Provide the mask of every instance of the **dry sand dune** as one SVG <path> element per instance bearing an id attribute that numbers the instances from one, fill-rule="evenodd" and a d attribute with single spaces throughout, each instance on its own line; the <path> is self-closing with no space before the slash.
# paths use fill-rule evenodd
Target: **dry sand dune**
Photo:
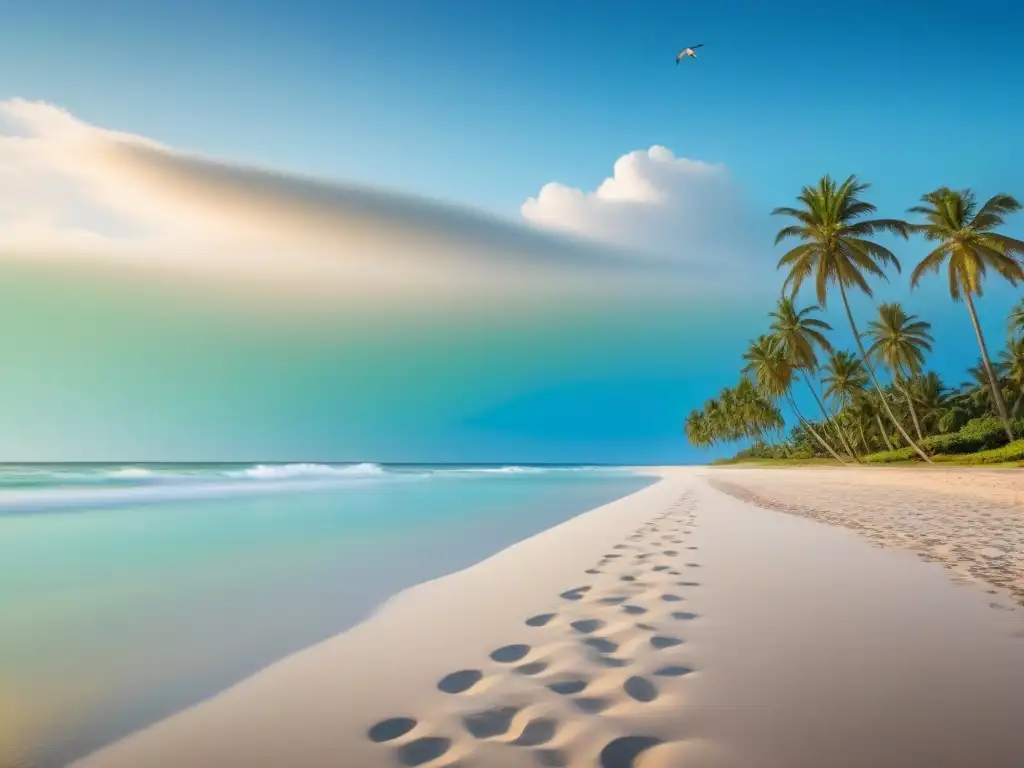
<path id="1" fill-rule="evenodd" d="M 711 488 L 703 470 L 664 470 L 662 482 L 526 540 L 471 568 L 402 593 L 355 629 L 286 659 L 208 701 L 82 760 L 84 766 L 426 766 L 430 768 L 592 766 L 600 768 L 899 766 L 1017 768 L 1024 764 L 1024 734 L 1018 722 L 1024 707 L 1024 617 L 1017 611 L 993 612 L 979 593 L 955 589 L 942 575 L 903 553 L 878 549 L 840 529 L 754 507 Z"/>

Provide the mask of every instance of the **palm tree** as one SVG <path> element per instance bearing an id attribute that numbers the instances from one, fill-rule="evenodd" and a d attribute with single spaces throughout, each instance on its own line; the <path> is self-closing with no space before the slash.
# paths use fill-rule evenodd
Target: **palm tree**
<path id="1" fill-rule="evenodd" d="M 760 393 L 749 380 L 743 379 L 736 387 L 723 389 L 718 396 L 707 401 L 702 410 L 694 410 L 689 413 L 684 424 L 684 431 L 690 444 L 696 446 L 712 446 L 721 441 L 728 442 L 749 438 L 763 443 L 767 433 L 780 430 L 785 424 L 777 407 Z"/>
<path id="2" fill-rule="evenodd" d="M 1012 419 L 1020 416 L 1024 407 L 1024 337 L 1017 337 L 1009 340 L 1007 348 L 1001 353 L 999 365 L 1006 375 L 1015 385 L 1017 389 L 1017 395 L 1016 400 L 1010 412 Z"/>
<path id="3" fill-rule="evenodd" d="M 881 414 L 884 409 L 885 398 L 883 392 L 878 390 L 869 393 L 867 392 L 863 395 L 864 405 L 861 407 L 867 406 L 874 417 L 879 435 L 886 446 L 887 450 L 892 451 L 896 449 L 892 442 L 889 434 L 881 418 Z"/>
<path id="4" fill-rule="evenodd" d="M 918 376 L 923 368 L 925 353 L 931 351 L 933 338 L 930 333 L 930 323 L 918 320 L 916 315 L 908 315 L 898 303 L 883 303 L 878 306 L 878 319 L 869 323 L 867 335 L 874 340 L 867 353 L 885 365 L 891 372 L 894 386 L 905 396 L 912 421 L 919 441 L 924 438 L 913 400 L 906 386 L 906 379 Z"/>
<path id="5" fill-rule="evenodd" d="M 960 385 L 960 393 L 972 407 L 977 415 L 993 410 L 995 406 L 987 370 L 983 362 L 979 357 L 977 364 L 967 369 L 969 380 Z M 997 361 L 991 364 L 992 370 L 997 382 L 997 387 L 1001 393 L 1005 372 L 1003 362 Z"/>
<path id="6" fill-rule="evenodd" d="M 850 308 L 846 288 L 857 288 L 870 297 L 872 292 L 864 274 L 886 278 L 883 267 L 891 262 L 899 271 L 899 261 L 890 250 L 868 238 L 880 232 L 888 232 L 906 238 L 909 230 L 906 222 L 893 219 L 866 219 L 862 217 L 875 213 L 877 207 L 859 198 L 869 185 L 861 183 L 852 175 L 839 185 L 826 174 L 815 187 L 804 187 L 797 200 L 803 207 L 781 207 L 773 210 L 771 214 L 792 217 L 797 223 L 781 228 L 775 239 L 776 245 L 789 237 L 803 241 L 781 257 L 777 266 L 790 268 L 782 289 L 789 287 L 794 296 L 806 280 L 814 277 L 818 306 L 825 308 L 829 285 L 838 286 L 849 323 L 862 360 L 875 389 L 881 393 L 881 387 L 869 360 Z M 881 401 L 886 413 L 903 437 L 926 462 L 932 462 L 928 456 L 907 433 L 883 397 Z"/>
<path id="7" fill-rule="evenodd" d="M 1024 299 L 1022 299 L 1011 311 L 1007 321 L 1007 327 L 1009 335 L 1013 337 L 1020 335 L 1024 335 Z"/>
<path id="8" fill-rule="evenodd" d="M 942 431 L 940 424 L 953 407 L 947 400 L 948 390 L 937 373 L 930 371 L 912 380 L 910 388 L 913 398 L 920 408 L 920 420 L 926 431 L 933 432 Z"/>
<path id="9" fill-rule="evenodd" d="M 684 431 L 687 440 L 690 445 L 697 447 L 704 447 L 712 445 L 713 441 L 707 420 L 705 416 L 700 410 L 694 409 L 688 415 L 685 421 Z"/>
<path id="10" fill-rule="evenodd" d="M 833 330 L 827 322 L 809 315 L 820 311 L 819 307 L 813 305 L 797 311 L 792 298 L 783 296 L 779 300 L 777 308 L 768 315 L 773 319 L 770 328 L 774 335 L 781 343 L 781 348 L 794 371 L 800 372 L 807 387 L 812 394 L 827 425 L 831 423 L 834 431 L 848 454 L 855 457 L 855 453 L 849 445 L 839 427 L 828 412 L 813 385 L 809 376 L 818 370 L 817 349 L 829 353 L 833 350 L 824 332 Z"/>
<path id="11" fill-rule="evenodd" d="M 825 386 L 825 397 L 836 401 L 842 407 L 850 407 L 854 402 L 864 391 L 869 381 L 867 374 L 861 361 L 854 354 L 844 351 L 837 351 L 832 354 L 825 366 L 822 381 Z"/>
<path id="12" fill-rule="evenodd" d="M 976 312 L 973 297 L 983 295 L 983 280 L 991 268 L 1012 285 L 1024 280 L 1024 269 L 1020 258 L 1024 253 L 1024 242 L 995 232 L 1004 222 L 1005 216 L 1020 210 L 1021 204 L 1009 194 L 996 194 L 979 208 L 972 190 L 956 191 L 943 187 L 922 196 L 920 205 L 910 208 L 909 212 L 924 215 L 926 222 L 912 226 L 912 231 L 940 244 L 919 263 L 911 275 L 911 287 L 915 288 L 924 274 L 937 271 L 948 262 L 949 295 L 956 301 L 965 300 L 981 352 L 981 358 L 996 409 L 1010 441 L 1014 438 L 1006 405 L 995 374 Z"/>
<path id="13" fill-rule="evenodd" d="M 751 377 L 756 387 L 767 397 L 775 399 L 780 397 L 784 398 L 803 428 L 834 458 L 841 463 L 846 463 L 802 415 L 791 394 L 793 368 L 783 350 L 782 344 L 776 336 L 766 334 L 751 342 L 743 357 L 746 362 L 744 373 Z"/>

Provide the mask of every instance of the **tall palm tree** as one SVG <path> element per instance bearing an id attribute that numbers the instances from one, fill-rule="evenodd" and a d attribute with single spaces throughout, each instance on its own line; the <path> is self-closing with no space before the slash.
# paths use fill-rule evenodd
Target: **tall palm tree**
<path id="1" fill-rule="evenodd" d="M 846 463 L 803 416 L 791 395 L 793 368 L 783 350 L 781 342 L 774 336 L 766 334 L 753 341 L 742 357 L 746 362 L 744 372 L 753 379 L 754 384 L 769 398 L 784 398 L 803 428 L 834 458 L 841 463 Z"/>
<path id="2" fill-rule="evenodd" d="M 1015 385 L 1017 389 L 1016 401 L 1010 411 L 1011 418 L 1016 418 L 1024 414 L 1024 337 L 1017 337 L 1009 340 L 1007 348 L 1001 354 L 999 364 L 1005 374 Z"/>
<path id="3" fill-rule="evenodd" d="M 1024 336 L 1024 298 L 1011 310 L 1007 320 L 1007 328 L 1010 335 L 1015 337 L 1019 335 Z"/>
<path id="4" fill-rule="evenodd" d="M 814 279 L 818 305 L 825 308 L 830 284 L 838 287 L 855 341 L 875 390 L 882 391 L 867 354 L 848 302 L 847 287 L 856 288 L 871 297 L 872 292 L 864 274 L 886 278 L 883 267 L 891 262 L 899 271 L 899 261 L 890 250 L 868 238 L 880 232 L 888 232 L 906 238 L 909 230 L 906 222 L 893 219 L 869 219 L 863 218 L 876 212 L 877 208 L 859 197 L 870 185 L 859 183 L 853 174 L 840 184 L 826 174 L 815 187 L 804 186 L 797 200 L 801 207 L 781 207 L 773 210 L 771 214 L 790 217 L 797 222 L 780 229 L 775 239 L 776 245 L 789 237 L 803 241 L 782 256 L 777 265 L 789 269 L 783 288 L 789 287 L 794 296 L 809 277 Z M 887 415 L 899 432 L 924 460 L 930 463 L 931 459 L 907 433 L 883 397 L 881 402 Z"/>
<path id="5" fill-rule="evenodd" d="M 869 383 L 869 379 L 862 363 L 854 354 L 844 351 L 837 351 L 831 355 L 824 368 L 822 381 L 825 386 L 825 397 L 836 401 L 842 407 L 851 407 L 857 398 L 861 396 Z"/>
<path id="6" fill-rule="evenodd" d="M 868 378 L 860 361 L 853 355 L 847 352 L 839 351 L 831 354 L 823 369 L 822 383 L 825 387 L 824 394 L 827 399 L 835 402 L 839 413 L 851 407 L 857 398 L 861 396 L 868 383 Z"/>
<path id="7" fill-rule="evenodd" d="M 819 349 L 827 353 L 832 352 L 832 347 L 824 332 L 833 330 L 828 323 L 811 315 L 821 309 L 813 305 L 797 310 L 791 298 L 784 296 L 779 299 L 776 309 L 768 314 L 772 319 L 770 329 L 781 344 L 781 348 L 794 371 L 799 371 L 819 408 L 826 425 L 830 425 L 849 455 L 855 458 L 855 454 L 832 415 L 828 413 L 811 380 L 810 376 L 816 372 L 819 366 L 817 353 Z"/>
<path id="8" fill-rule="evenodd" d="M 906 385 L 906 380 L 920 375 L 924 363 L 925 353 L 931 351 L 933 338 L 930 332 L 930 322 L 918 320 L 916 315 L 907 315 L 899 303 L 881 303 L 878 307 L 878 319 L 870 322 L 866 333 L 873 341 L 867 353 L 884 364 L 892 374 L 893 384 L 905 397 L 918 440 L 924 439 L 921 427 L 912 397 Z"/>
<path id="9" fill-rule="evenodd" d="M 983 361 L 979 358 L 976 365 L 967 368 L 968 380 L 960 385 L 960 393 L 974 409 L 976 417 L 996 409 L 988 375 L 988 371 L 984 365 Z M 1004 384 L 1005 370 L 1002 362 L 997 360 L 991 363 L 992 372 L 996 379 L 998 389 L 1002 391 Z"/>
<path id="10" fill-rule="evenodd" d="M 953 406 L 947 399 L 948 389 L 942 381 L 940 376 L 935 371 L 930 371 L 912 380 L 910 388 L 913 398 L 920 410 L 920 420 L 926 430 L 933 433 L 941 430 L 939 424 Z"/>
<path id="11" fill-rule="evenodd" d="M 918 264 L 911 276 L 911 287 L 915 288 L 925 273 L 938 271 L 947 262 L 950 297 L 958 302 L 962 299 L 966 303 L 978 342 L 983 365 L 996 409 L 1010 441 L 1014 438 L 1006 405 L 994 371 L 976 311 L 973 297 L 982 295 L 984 278 L 991 269 L 1013 285 L 1024 280 L 1024 242 L 993 231 L 1003 225 L 1005 216 L 1021 209 L 1021 204 L 1009 194 L 996 194 L 979 208 L 973 192 L 969 189 L 956 191 L 943 187 L 922 196 L 920 205 L 910 208 L 909 212 L 924 215 L 925 223 L 912 225 L 912 231 L 940 244 Z"/>

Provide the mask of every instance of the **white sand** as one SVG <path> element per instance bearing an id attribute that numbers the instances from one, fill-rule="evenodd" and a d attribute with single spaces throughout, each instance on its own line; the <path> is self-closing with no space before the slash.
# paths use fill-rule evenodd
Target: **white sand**
<path id="1" fill-rule="evenodd" d="M 709 471 L 710 482 L 721 490 L 768 507 L 856 530 L 878 544 L 912 550 L 925 560 L 943 564 L 957 583 L 975 583 L 997 598 L 997 605 L 1009 606 L 1024 602 L 1024 470 L 994 470 L 951 468 L 789 468 L 783 469 L 725 468 Z"/>
<path id="2" fill-rule="evenodd" d="M 850 532 L 748 505 L 708 486 L 706 470 L 665 470 L 661 483 L 571 520 L 468 569 L 401 593 L 360 626 L 279 662 L 226 692 L 81 760 L 82 766 L 450 766 L 736 767 L 977 766 L 1024 766 L 1024 616 L 1018 611 L 992 611 L 982 593 L 954 588 L 939 569 L 924 566 L 906 553 L 874 548 Z"/>

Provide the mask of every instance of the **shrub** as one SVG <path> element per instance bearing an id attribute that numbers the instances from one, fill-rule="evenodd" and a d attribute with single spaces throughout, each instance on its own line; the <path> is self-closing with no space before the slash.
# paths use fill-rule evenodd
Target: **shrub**
<path id="1" fill-rule="evenodd" d="M 1008 441 L 1001 421 L 993 417 L 983 417 L 970 420 L 957 432 L 935 435 L 924 439 L 920 444 L 927 453 L 935 458 L 945 455 L 954 456 L 994 450 L 1006 445 Z M 911 446 L 891 451 L 885 451 L 865 456 L 864 460 L 869 463 L 889 463 L 898 461 L 919 460 L 916 452 Z M 1015 435 L 1024 435 L 1024 420 L 1015 420 L 1011 425 Z M 1011 461 L 1016 459 L 1006 458 L 997 461 Z"/>
<path id="2" fill-rule="evenodd" d="M 933 459 L 938 463 L 951 463 L 973 465 L 980 465 L 1013 462 L 1024 462 L 1024 438 L 998 448 L 969 454 L 937 456 Z"/>
<path id="3" fill-rule="evenodd" d="M 885 451 L 869 455 L 862 457 L 862 460 L 868 463 L 887 463 L 919 459 L 916 452 L 913 448 L 907 447 L 890 451 Z"/>

